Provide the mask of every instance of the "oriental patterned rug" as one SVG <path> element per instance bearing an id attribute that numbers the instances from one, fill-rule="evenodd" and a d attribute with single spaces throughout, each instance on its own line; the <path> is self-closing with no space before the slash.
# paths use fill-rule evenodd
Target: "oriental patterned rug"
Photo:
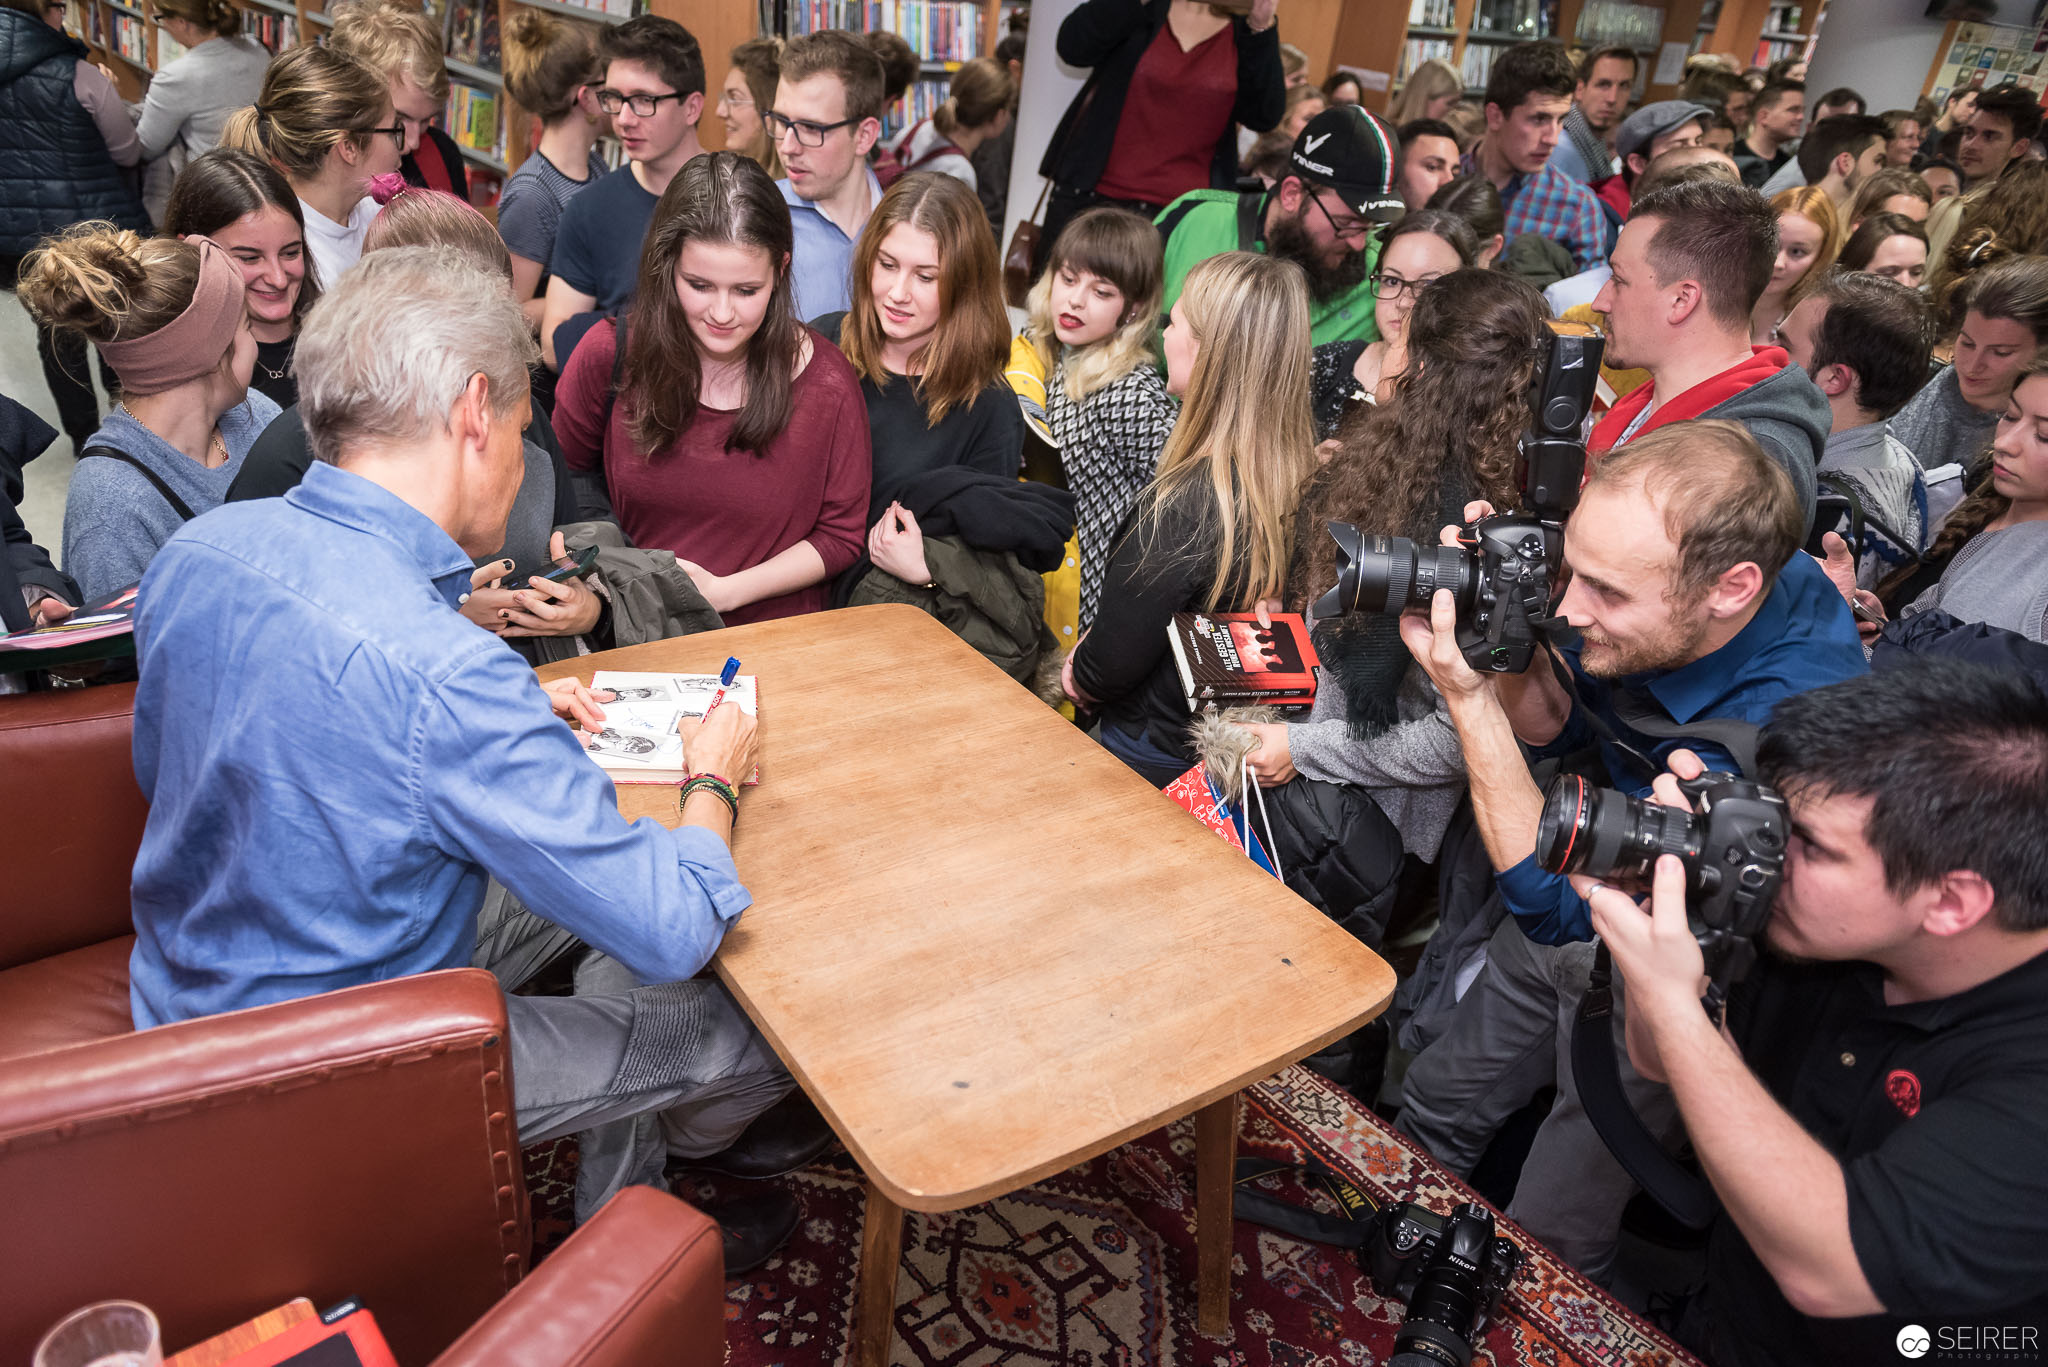
<path id="1" fill-rule="evenodd" d="M 1348 1250 L 1300 1240 L 1241 1220 L 1235 1226 L 1231 1329 L 1222 1339 L 1195 1330 L 1194 1137 L 1186 1120 L 998 1201 L 949 1215 L 910 1214 L 897 1284 L 892 1367 L 1364 1367 L 1387 1359 L 1404 1308 L 1377 1295 Z M 803 1204 L 804 1222 L 776 1258 L 727 1287 L 729 1367 L 839 1367 L 848 1363 L 865 1184 L 844 1157 L 781 1179 Z M 1308 1070 L 1294 1067 L 1246 1091 L 1239 1154 L 1298 1162 L 1312 1153 L 1377 1200 L 1413 1200 L 1440 1212 L 1473 1194 L 1338 1088 Z M 1556 1367 L 1697 1367 L 1691 1357 L 1503 1220 L 1501 1231 L 1531 1251 L 1475 1363 Z M 528 1154 L 538 1248 L 551 1245 L 566 1231 L 567 1183 L 574 1151 L 544 1148 Z M 1283 1176 L 1260 1179 L 1285 1199 L 1335 1210 L 1319 1186 Z M 682 1173 L 675 1188 L 684 1199 L 704 1201 L 737 1186 Z"/>

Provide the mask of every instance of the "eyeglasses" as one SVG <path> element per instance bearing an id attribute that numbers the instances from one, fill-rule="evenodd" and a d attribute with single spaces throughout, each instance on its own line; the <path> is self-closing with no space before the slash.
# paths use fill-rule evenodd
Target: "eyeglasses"
<path id="1" fill-rule="evenodd" d="M 1409 280 L 1384 272 L 1375 272 L 1368 277 L 1378 298 L 1393 299 L 1407 293 L 1417 296 L 1428 286 L 1442 277 L 1434 275 L 1414 280 Z"/>
<path id="2" fill-rule="evenodd" d="M 1331 213 L 1317 191 L 1308 191 L 1306 197 L 1318 207 L 1335 236 L 1341 241 L 1362 248 L 1370 239 L 1377 225 L 1367 221 L 1348 217 L 1341 225 Z"/>
<path id="3" fill-rule="evenodd" d="M 764 124 L 772 139 L 778 142 L 793 131 L 800 145 L 814 148 L 823 147 L 827 133 L 857 124 L 861 120 L 849 118 L 830 123 L 820 123 L 802 120 L 793 120 L 771 109 L 763 115 Z"/>
<path id="4" fill-rule="evenodd" d="M 397 146 L 403 151 L 406 139 L 406 129 L 402 123 L 398 126 L 373 128 L 364 131 L 369 135 L 382 134 L 389 135 Z"/>
<path id="5" fill-rule="evenodd" d="M 652 117 L 657 111 L 662 100 L 681 100 L 686 97 L 680 92 L 657 94 L 638 93 L 630 94 L 608 89 L 601 89 L 595 93 L 600 108 L 607 114 L 616 114 L 628 106 L 637 117 Z"/>
<path id="6" fill-rule="evenodd" d="M 753 107 L 755 103 L 750 98 L 734 95 L 728 92 L 722 92 L 718 103 L 719 107 L 736 109 Z"/>

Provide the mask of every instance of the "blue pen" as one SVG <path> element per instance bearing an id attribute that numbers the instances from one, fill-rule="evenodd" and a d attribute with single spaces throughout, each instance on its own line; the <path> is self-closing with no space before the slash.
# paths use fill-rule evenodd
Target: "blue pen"
<path id="1" fill-rule="evenodd" d="M 720 685 L 704 715 L 704 719 L 708 720 L 709 716 L 724 699 L 726 691 L 734 681 L 740 668 L 740 662 L 737 657 L 729 657 L 720 674 Z"/>

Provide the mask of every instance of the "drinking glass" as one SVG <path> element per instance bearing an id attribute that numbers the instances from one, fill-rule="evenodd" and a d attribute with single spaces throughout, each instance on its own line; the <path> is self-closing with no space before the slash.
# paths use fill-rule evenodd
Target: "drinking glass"
<path id="1" fill-rule="evenodd" d="M 68 1316 L 45 1335 L 34 1354 L 33 1367 L 161 1367 L 163 1359 L 159 1326 L 153 1312 L 136 1302 L 113 1300 L 89 1305 Z"/>

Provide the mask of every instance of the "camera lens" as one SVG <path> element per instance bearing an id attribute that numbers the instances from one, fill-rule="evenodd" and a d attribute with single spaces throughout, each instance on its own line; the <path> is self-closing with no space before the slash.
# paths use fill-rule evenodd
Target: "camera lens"
<path id="1" fill-rule="evenodd" d="M 1592 786 L 1581 776 L 1564 774 L 1554 781 L 1547 790 L 1537 838 L 1538 863 L 1553 873 L 1576 873 L 1598 878 L 1617 876 L 1634 877 L 1646 875 L 1659 855 L 1672 852 L 1685 860 L 1690 870 L 1697 865 L 1702 835 L 1700 822 L 1690 812 Z"/>
<path id="2" fill-rule="evenodd" d="M 1436 589 L 1449 588 L 1463 607 L 1477 578 L 1470 555 L 1460 547 L 1433 546 L 1421 547 L 1407 538 L 1375 536 L 1364 542 L 1353 567 L 1356 573 L 1356 592 L 1351 599 L 1357 610 L 1398 614 L 1410 608 L 1427 608 Z"/>

